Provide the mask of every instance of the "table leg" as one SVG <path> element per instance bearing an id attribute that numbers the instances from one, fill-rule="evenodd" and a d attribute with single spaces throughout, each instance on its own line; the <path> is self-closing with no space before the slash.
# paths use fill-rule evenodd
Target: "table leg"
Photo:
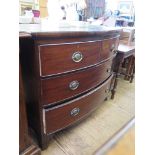
<path id="1" fill-rule="evenodd" d="M 127 80 L 129 80 L 131 75 L 130 73 L 132 69 L 132 65 L 133 59 L 132 57 L 134 56 L 130 56 L 129 58 L 129 62 L 127 66 L 126 73 L 124 74 L 126 74 L 124 79 Z"/>
<path id="2" fill-rule="evenodd" d="M 131 84 L 132 82 L 134 77 L 135 71 L 135 57 L 133 56 L 132 69 L 130 81 Z"/>
<path id="3" fill-rule="evenodd" d="M 122 65 L 123 59 L 122 55 L 118 54 L 117 55 L 115 59 L 113 64 L 114 68 L 114 74 L 115 72 L 114 79 L 114 85 L 112 89 L 111 90 L 111 99 L 115 99 L 114 98 L 116 91 L 117 84 L 119 75 L 120 66 Z"/>

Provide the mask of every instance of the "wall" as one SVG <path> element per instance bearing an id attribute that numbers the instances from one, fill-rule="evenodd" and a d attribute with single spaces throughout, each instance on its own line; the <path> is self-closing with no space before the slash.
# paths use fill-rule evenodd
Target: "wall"
<path id="1" fill-rule="evenodd" d="M 40 13 L 40 17 L 43 18 L 48 16 L 48 12 L 47 5 L 48 0 L 39 0 L 39 7 Z"/>

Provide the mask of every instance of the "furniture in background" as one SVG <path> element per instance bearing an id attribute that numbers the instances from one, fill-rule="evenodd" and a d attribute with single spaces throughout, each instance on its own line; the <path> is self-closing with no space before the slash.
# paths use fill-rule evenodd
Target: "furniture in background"
<path id="1" fill-rule="evenodd" d="M 19 92 L 20 92 L 19 99 L 19 154 L 22 155 L 40 155 L 41 153 L 40 148 L 38 148 L 38 147 L 33 140 L 28 131 L 27 118 L 25 103 L 24 97 L 24 93 L 22 81 L 21 72 L 21 67 L 20 70 L 19 77 L 20 81 L 20 84 L 19 82 L 20 87 Z"/>
<path id="2" fill-rule="evenodd" d="M 122 27 L 122 30 L 120 36 L 120 40 L 121 44 L 130 45 L 134 46 L 135 38 L 135 27 Z"/>
<path id="3" fill-rule="evenodd" d="M 133 27 L 134 25 L 134 21 L 132 20 L 130 20 L 122 18 L 117 18 L 115 24 L 116 28 L 117 26 L 122 27 Z"/>
<path id="4" fill-rule="evenodd" d="M 115 95 L 117 85 L 117 81 L 119 77 L 120 74 L 124 74 L 125 76 L 124 80 L 129 80 L 131 82 L 133 81 L 135 69 L 135 46 L 133 45 L 127 45 L 123 43 L 120 42 L 118 47 L 117 54 L 117 55 L 114 62 L 114 73 L 115 71 L 114 80 L 114 85 L 111 92 L 112 92 L 112 94 L 111 98 L 113 99 Z M 125 68 L 125 72 L 122 72 L 122 66 L 124 62 Z"/>
<path id="5" fill-rule="evenodd" d="M 25 96 L 24 92 L 22 74 L 21 65 L 19 65 L 19 154 L 22 155 L 40 155 L 41 151 L 40 150 L 33 140 L 29 133 L 28 129 L 26 108 L 25 101 Z M 25 36 L 23 35 L 19 36 L 21 37 Z"/>
<path id="6" fill-rule="evenodd" d="M 121 0 L 118 2 L 118 5 L 117 9 L 119 12 L 118 16 L 116 20 L 116 26 L 127 27 L 127 26 L 132 27 L 134 26 L 135 18 L 135 12 L 134 5 L 133 1 L 127 1 Z"/>
<path id="7" fill-rule="evenodd" d="M 102 25 L 109 27 L 115 27 L 116 22 L 116 18 L 112 16 L 110 17 L 102 23 L 104 24 Z"/>
<path id="8" fill-rule="evenodd" d="M 34 7 L 34 0 L 20 0 L 19 3 L 19 15 L 22 16 L 25 14 L 25 10 L 30 9 L 32 10 Z"/>
<path id="9" fill-rule="evenodd" d="M 114 74 L 112 92 L 111 98 L 113 99 L 116 91 L 117 83 L 118 78 L 120 74 L 126 75 L 124 77 L 124 79 L 130 81 L 130 83 L 132 82 L 134 77 L 135 71 L 135 28 L 133 27 L 124 27 L 121 32 L 120 35 L 120 40 L 117 52 L 117 55 L 114 62 Z"/>
<path id="10" fill-rule="evenodd" d="M 26 99 L 28 111 L 28 118 L 30 126 L 35 130 L 41 148 L 43 149 L 47 148 L 49 141 L 55 133 L 78 122 L 87 116 L 99 106 L 107 97 L 111 89 L 111 81 L 113 77 L 112 67 L 113 59 L 116 55 L 116 50 L 118 46 L 120 30 L 116 28 L 106 30 L 101 27 L 89 27 L 85 28 L 73 29 L 69 31 L 67 28 L 59 28 L 59 31 L 44 31 L 32 32 L 30 37 L 20 39 L 21 55 L 21 61 L 23 73 L 23 77 L 26 90 Z"/>
<path id="11" fill-rule="evenodd" d="M 19 19 L 19 23 L 22 24 L 37 24 L 41 23 L 40 15 L 39 6 L 39 0 L 20 0 L 19 3 L 19 7 L 20 11 L 19 16 L 20 14 Z"/>

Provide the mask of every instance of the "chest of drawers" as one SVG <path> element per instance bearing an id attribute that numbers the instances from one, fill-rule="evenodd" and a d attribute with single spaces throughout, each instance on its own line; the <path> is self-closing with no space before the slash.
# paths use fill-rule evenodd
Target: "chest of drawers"
<path id="1" fill-rule="evenodd" d="M 100 31 L 96 30 L 97 31 L 74 31 L 44 32 L 31 33 L 31 37 L 20 39 L 21 61 L 25 90 L 26 94 L 25 95 L 27 104 L 29 123 L 36 132 L 38 137 L 39 143 L 42 149 L 45 149 L 48 145 L 49 141 L 53 134 L 81 120 L 87 116 L 99 106 L 106 98 L 111 88 L 111 81 L 113 77 L 112 70 L 113 59 L 116 55 L 115 50 L 117 48 L 119 41 L 119 30 Z"/>

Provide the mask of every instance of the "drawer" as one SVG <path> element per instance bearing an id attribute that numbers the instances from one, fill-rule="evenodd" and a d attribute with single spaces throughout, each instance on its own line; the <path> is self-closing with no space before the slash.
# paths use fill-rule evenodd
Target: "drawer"
<path id="1" fill-rule="evenodd" d="M 111 74 L 112 59 L 109 60 L 99 65 L 80 71 L 72 73 L 69 73 L 65 75 L 42 80 L 42 101 L 43 105 L 52 104 L 53 104 L 56 102 L 64 100 L 79 94 L 96 86 L 101 83 L 108 78 Z"/>
<path id="2" fill-rule="evenodd" d="M 67 72 L 85 67 L 90 66 L 99 62 L 100 57 L 100 53 L 101 49 L 102 41 L 94 41 L 96 42 L 90 42 L 76 43 L 72 43 L 52 44 L 39 45 L 40 59 L 40 75 L 43 76 L 58 74 L 62 73 Z"/>
<path id="3" fill-rule="evenodd" d="M 118 48 L 119 42 L 119 37 L 114 37 L 116 38 L 107 39 L 103 40 L 102 44 L 101 57 L 101 61 L 110 57 L 113 56 Z"/>
<path id="4" fill-rule="evenodd" d="M 107 95 L 110 88 L 110 82 L 111 84 L 112 75 L 110 78 L 101 85 L 92 91 L 82 96 L 58 106 L 56 106 L 52 108 L 47 109 L 43 109 L 43 115 L 44 129 L 44 133 L 49 134 L 49 133 L 53 133 L 66 127 L 72 124 L 81 119 L 85 116 L 91 112 L 96 109 L 99 104 L 103 103 L 104 100 Z"/>

